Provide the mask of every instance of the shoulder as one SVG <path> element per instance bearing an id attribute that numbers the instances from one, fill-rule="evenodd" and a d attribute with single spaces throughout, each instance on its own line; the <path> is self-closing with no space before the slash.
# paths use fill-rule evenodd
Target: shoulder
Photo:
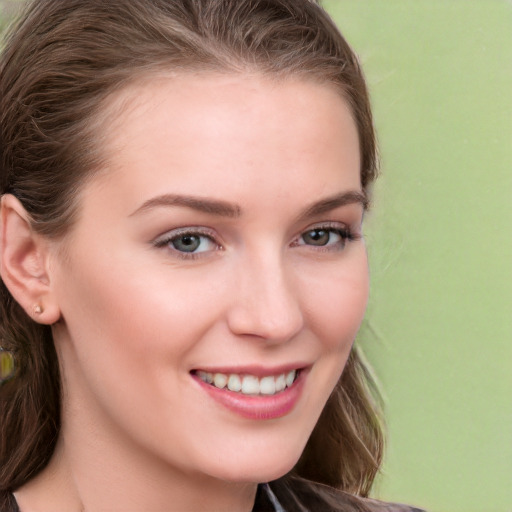
<path id="1" fill-rule="evenodd" d="M 347 493 L 322 484 L 315 483 L 301 478 L 292 477 L 271 483 L 271 487 L 282 504 L 285 510 L 297 510 L 312 511 L 321 510 L 327 512 L 426 512 L 421 509 L 402 504 L 385 502 L 368 498 L 364 498 Z"/>

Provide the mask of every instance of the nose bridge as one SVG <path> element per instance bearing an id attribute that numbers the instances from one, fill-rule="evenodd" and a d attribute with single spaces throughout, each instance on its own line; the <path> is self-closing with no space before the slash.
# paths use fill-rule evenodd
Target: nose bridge
<path id="1" fill-rule="evenodd" d="M 229 318 L 230 329 L 237 334 L 252 335 L 274 342 L 283 342 L 293 337 L 303 327 L 303 317 L 300 302 L 300 297 L 294 287 L 293 274 L 287 269 L 280 250 L 260 250 L 252 253 L 240 261 L 235 284 L 235 291 Z"/>

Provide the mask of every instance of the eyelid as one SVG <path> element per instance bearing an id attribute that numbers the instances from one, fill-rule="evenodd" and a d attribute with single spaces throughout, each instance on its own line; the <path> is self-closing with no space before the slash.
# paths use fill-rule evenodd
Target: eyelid
<path id="1" fill-rule="evenodd" d="M 299 234 L 295 236 L 291 244 L 292 247 L 305 246 L 316 251 L 331 251 L 336 250 L 336 244 L 321 246 L 317 246 L 298 242 L 302 236 L 310 231 L 319 230 L 334 231 L 339 233 L 343 240 L 343 249 L 347 243 L 361 239 L 362 235 L 357 228 L 355 229 L 348 224 L 337 221 L 326 221 L 322 222 L 320 221 L 309 226 L 301 231 Z"/>
<path id="2" fill-rule="evenodd" d="M 180 259 L 191 260 L 206 257 L 217 250 L 223 250 L 223 245 L 219 242 L 217 234 L 212 230 L 203 226 L 187 226 L 169 230 L 155 238 L 152 242 L 152 245 L 157 248 L 166 248 L 171 254 Z M 193 252 L 183 252 L 171 247 L 171 242 L 175 239 L 187 235 L 206 237 L 210 239 L 212 243 L 216 245 L 216 249 L 211 251 Z"/>
<path id="3" fill-rule="evenodd" d="M 294 238 L 295 240 L 303 235 L 303 234 L 313 230 L 319 230 L 323 229 L 328 230 L 333 230 L 344 231 L 355 237 L 360 236 L 354 233 L 355 230 L 348 224 L 343 222 L 337 221 L 319 221 L 321 222 L 314 223 L 301 230 Z"/>
<path id="4" fill-rule="evenodd" d="M 155 238 L 152 243 L 156 245 L 164 244 L 169 241 L 180 236 L 189 235 L 196 235 L 205 236 L 210 238 L 216 243 L 220 245 L 217 239 L 218 238 L 215 232 L 212 230 L 203 226 L 187 226 L 185 227 L 181 227 L 169 230 L 163 233 Z"/>

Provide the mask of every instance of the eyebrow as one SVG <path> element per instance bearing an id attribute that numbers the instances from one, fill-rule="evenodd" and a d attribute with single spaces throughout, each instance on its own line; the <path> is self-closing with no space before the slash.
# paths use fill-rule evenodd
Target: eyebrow
<path id="1" fill-rule="evenodd" d="M 360 204 L 365 211 L 369 205 L 369 199 L 364 191 L 349 191 L 331 196 L 314 203 L 310 206 L 300 215 L 300 219 L 302 220 L 321 215 L 341 207 L 352 204 Z"/>
<path id="2" fill-rule="evenodd" d="M 133 212 L 130 216 L 158 207 L 170 207 L 174 206 L 190 208 L 208 214 L 225 217 L 234 218 L 240 217 L 241 213 L 241 209 L 238 205 L 220 200 L 185 195 L 165 194 L 150 199 L 145 202 L 137 209 Z"/>
<path id="3" fill-rule="evenodd" d="M 146 201 L 138 208 L 130 214 L 130 217 L 143 212 L 159 207 L 184 207 L 212 215 L 231 218 L 239 218 L 242 214 L 242 208 L 237 204 L 227 202 L 222 200 L 187 195 L 165 194 L 150 199 Z M 367 209 L 369 202 L 367 197 L 364 191 L 349 191 L 331 196 L 314 203 L 306 208 L 299 217 L 301 220 L 310 218 L 350 204 L 361 204 L 363 209 Z"/>

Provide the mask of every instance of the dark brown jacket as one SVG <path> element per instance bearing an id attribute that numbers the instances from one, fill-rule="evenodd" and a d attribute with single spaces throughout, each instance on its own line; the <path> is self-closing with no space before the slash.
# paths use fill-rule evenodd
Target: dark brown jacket
<path id="1" fill-rule="evenodd" d="M 346 493 L 321 484 L 314 483 L 300 478 L 290 477 L 278 480 L 269 484 L 270 489 L 285 512 L 426 512 L 422 510 L 406 505 L 394 503 L 389 503 L 367 498 L 363 498 Z M 257 494 L 253 512 L 275 512 L 276 508 L 264 488 L 260 486 Z"/>

